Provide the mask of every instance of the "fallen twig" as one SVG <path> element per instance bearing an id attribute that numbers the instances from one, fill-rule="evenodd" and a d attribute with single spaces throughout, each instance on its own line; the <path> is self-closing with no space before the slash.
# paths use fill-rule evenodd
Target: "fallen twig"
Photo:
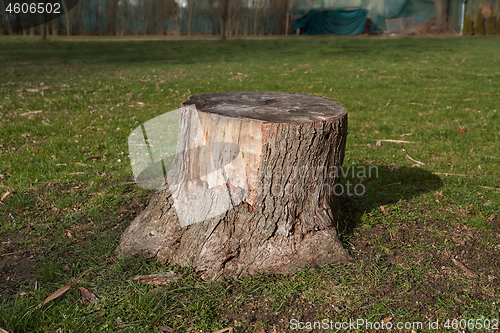
<path id="1" fill-rule="evenodd" d="M 8 253 L 1 254 L 0 257 L 11 255 L 20 254 L 28 251 L 26 250 L 23 250 L 19 251 Z"/>
<path id="2" fill-rule="evenodd" d="M 106 155 L 96 155 L 98 156 L 93 156 L 86 159 L 87 161 L 90 160 L 96 160 L 104 157 Z"/>
<path id="3" fill-rule="evenodd" d="M 489 93 L 477 92 L 470 91 L 467 93 L 474 94 L 489 95 L 491 95 Z"/>
<path id="4" fill-rule="evenodd" d="M 436 172 L 432 174 L 437 175 L 452 176 L 467 176 L 464 174 L 460 174 L 444 173 Z"/>
<path id="5" fill-rule="evenodd" d="M 452 258 L 452 262 L 465 273 L 465 275 L 471 278 L 476 278 L 479 277 L 468 268 L 456 259 Z"/>
<path id="6" fill-rule="evenodd" d="M 234 328 L 232 327 L 227 327 L 229 328 L 225 328 L 221 330 L 214 332 L 212 333 L 221 333 L 226 332 L 230 331 L 228 332 L 232 333 L 234 332 Z"/>
<path id="7" fill-rule="evenodd" d="M 414 143 L 414 142 L 399 140 L 385 139 L 382 139 L 378 140 L 373 140 L 375 141 L 380 142 L 384 142 L 401 143 Z"/>
<path id="8" fill-rule="evenodd" d="M 161 285 L 165 285 L 178 279 L 180 277 L 176 273 L 172 271 L 167 271 L 169 272 L 164 272 L 156 274 L 147 275 L 139 276 L 140 275 L 135 276 L 132 280 L 137 281 L 139 281 L 143 283 L 153 284 L 158 286 Z"/>
<path id="9" fill-rule="evenodd" d="M 400 182 L 395 182 L 397 183 L 393 183 L 383 186 L 386 187 L 395 185 L 399 185 L 402 183 Z"/>
<path id="10" fill-rule="evenodd" d="M 21 116 L 25 116 L 33 114 L 41 113 L 43 111 L 31 111 L 29 112 L 25 112 L 27 113 L 18 114 Z"/>
<path id="11" fill-rule="evenodd" d="M 499 191 L 500 191 L 500 188 L 496 188 L 488 186 L 480 186 L 486 189 L 494 190 Z"/>
<path id="12" fill-rule="evenodd" d="M 418 166 L 422 165 L 426 165 L 424 163 L 416 160 L 411 157 L 407 154 L 406 153 L 406 158 L 407 158 L 416 163 L 417 163 Z"/>
<path id="13" fill-rule="evenodd" d="M 172 328 L 167 325 L 162 325 L 164 326 L 158 326 L 158 328 L 160 331 L 167 332 L 172 332 L 173 330 L 173 328 Z"/>

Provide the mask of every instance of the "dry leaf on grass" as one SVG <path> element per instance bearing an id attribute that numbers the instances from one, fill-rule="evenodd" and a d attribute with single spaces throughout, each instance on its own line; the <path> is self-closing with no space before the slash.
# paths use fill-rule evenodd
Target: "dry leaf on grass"
<path id="1" fill-rule="evenodd" d="M 59 297 L 72 287 L 75 284 L 79 282 L 82 277 L 90 271 L 90 269 L 84 273 L 77 279 L 71 283 L 65 286 L 60 288 L 46 298 L 43 303 L 41 303 L 34 309 L 37 309 L 43 305 Z"/>
<path id="2" fill-rule="evenodd" d="M 82 301 L 86 304 L 93 304 L 97 303 L 98 299 L 95 294 L 92 293 L 87 289 L 81 286 L 78 289 L 82 298 Z"/>
<path id="3" fill-rule="evenodd" d="M 433 195 L 434 197 L 438 198 L 443 196 L 442 191 L 436 191 Z"/>
<path id="4" fill-rule="evenodd" d="M 2 202 L 7 196 L 11 194 L 11 193 L 10 191 L 6 191 L 8 192 L 4 193 L 0 199 L 0 202 Z"/>
<path id="5" fill-rule="evenodd" d="M 38 308 L 47 303 L 59 297 L 72 287 L 77 281 L 75 281 L 61 288 L 60 288 L 46 298 L 43 303 L 41 303 L 35 308 Z"/>
<path id="6" fill-rule="evenodd" d="M 467 130 L 467 127 L 465 126 L 460 126 L 458 130 L 459 135 L 460 134 L 464 134 Z"/>

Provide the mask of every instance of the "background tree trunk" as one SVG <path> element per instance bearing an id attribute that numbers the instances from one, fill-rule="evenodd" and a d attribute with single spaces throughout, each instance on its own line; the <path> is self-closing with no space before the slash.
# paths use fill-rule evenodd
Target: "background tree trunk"
<path id="1" fill-rule="evenodd" d="M 121 24 L 120 35 L 122 35 L 122 37 L 125 33 L 128 16 L 128 0 L 124 0 L 122 6 L 122 19 Z"/>
<path id="2" fill-rule="evenodd" d="M 182 151 L 174 160 L 169 179 L 169 190 L 160 190 L 151 200 L 150 204 L 132 223 L 124 233 L 118 251 L 127 254 L 140 253 L 147 257 L 156 257 L 193 267 L 203 273 L 203 278 L 212 278 L 220 274 L 237 277 L 245 274 L 283 273 L 306 266 L 317 266 L 328 263 L 349 261 L 350 257 L 339 241 L 335 227 L 338 218 L 339 198 L 335 186 L 338 182 L 338 171 L 343 161 L 347 132 L 347 112 L 342 105 L 318 96 L 283 93 L 238 92 L 191 96 L 183 105 L 196 105 L 196 110 L 190 111 L 186 107 L 180 114 L 177 152 Z M 221 207 L 221 196 L 226 193 L 231 200 L 223 211 L 214 211 L 215 207 Z M 205 139 L 212 155 L 210 159 L 203 149 L 191 149 Z M 195 224 L 193 216 L 209 217 Z M 200 123 L 198 131 L 194 131 L 196 120 Z M 216 177 L 222 177 L 222 183 L 215 182 Z"/>
<path id="3" fill-rule="evenodd" d="M 221 6 L 222 4 L 221 13 L 221 41 L 225 41 L 226 39 L 226 29 L 228 17 L 229 8 L 229 0 L 221 0 Z"/>
<path id="4" fill-rule="evenodd" d="M 7 34 L 9 33 L 8 29 L 9 30 L 7 26 L 8 24 L 4 18 L 5 15 L 0 15 L 0 34 Z M 2 1 L 0 1 L 0 13 L 5 13 L 5 9 L 4 2 Z"/>
<path id="5" fill-rule="evenodd" d="M 107 27 L 107 33 L 110 35 L 115 35 L 116 33 L 116 23 L 118 12 L 118 0 L 107 0 L 106 5 L 106 11 L 107 21 L 106 19 Z"/>
<path id="6" fill-rule="evenodd" d="M 52 34 L 53 36 L 57 36 L 59 31 L 60 24 L 59 23 L 59 18 L 55 18 L 57 19 L 53 19 L 51 23 Z"/>
<path id="7" fill-rule="evenodd" d="M 42 40 L 46 40 L 46 29 L 45 24 L 42 24 L 41 27 L 41 38 Z"/>
<path id="8" fill-rule="evenodd" d="M 79 35 L 83 35 L 84 31 L 83 30 L 83 18 L 81 10 L 81 4 L 80 2 L 77 6 L 77 10 L 78 24 Z"/>
<path id="9" fill-rule="evenodd" d="M 94 31 L 94 35 L 96 35 L 96 37 L 99 33 L 99 17 L 100 9 L 98 4 L 98 0 L 96 0 L 96 4 L 94 10 L 95 18 Z"/>
<path id="10" fill-rule="evenodd" d="M 71 17 L 72 13 L 71 11 L 66 9 L 66 15 L 65 13 L 66 23 L 66 35 L 69 36 L 71 35 L 72 27 L 72 21 L 70 15 Z"/>
<path id="11" fill-rule="evenodd" d="M 436 9 L 436 24 L 437 30 L 438 32 L 442 32 L 446 31 L 448 26 L 447 17 L 447 0 L 434 0 L 435 5 Z"/>
<path id="12" fill-rule="evenodd" d="M 46 23 L 44 23 L 40 25 L 41 37 L 42 40 L 46 40 L 47 31 L 46 30 Z M 41 16 L 43 17 L 42 21 L 45 22 L 47 19 L 47 14 L 45 13 Z"/>
<path id="13" fill-rule="evenodd" d="M 188 4 L 189 9 L 188 24 L 187 28 L 188 30 L 187 32 L 189 37 L 191 35 L 191 31 L 193 15 L 196 1 L 195 0 L 191 0 L 187 2 Z"/>

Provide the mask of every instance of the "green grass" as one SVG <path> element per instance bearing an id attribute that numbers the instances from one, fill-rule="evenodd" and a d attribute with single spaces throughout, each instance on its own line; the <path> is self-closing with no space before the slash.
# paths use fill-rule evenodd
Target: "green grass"
<path id="1" fill-rule="evenodd" d="M 392 323 L 422 321 L 425 325 L 430 320 L 500 318 L 500 195 L 499 186 L 500 112 L 500 43 L 498 38 L 316 38 L 236 39 L 221 43 L 211 40 L 110 41 L 53 38 L 44 43 L 30 38 L 0 37 L 0 175 L 0 196 L 10 190 L 0 205 L 0 282 L 1 297 L 0 326 L 10 332 L 112 332 L 160 332 L 157 327 L 167 325 L 179 332 L 212 332 L 232 325 L 238 332 L 289 331 L 291 318 L 303 321 L 364 319 L 374 321 L 390 318 Z M 340 229 L 342 241 L 357 261 L 351 265 L 330 265 L 286 275 L 267 275 L 205 282 L 189 268 L 138 258 L 117 258 L 113 252 L 125 227 L 145 206 L 151 193 L 134 185 L 128 157 L 127 136 L 139 124 L 178 107 L 191 94 L 242 90 L 253 91 L 281 91 L 322 95 L 344 104 L 349 112 L 349 133 L 344 167 L 378 167 L 378 175 L 363 180 L 367 193 L 345 199 Z M 175 270 L 182 278 L 166 286 L 157 287 L 132 281 L 133 275 Z M 88 270 L 79 283 L 57 299 L 36 309 L 47 296 Z M 99 298 L 98 304 L 85 305 L 76 287 L 85 286 Z M 478 276 L 471 279 L 451 261 L 456 258 Z M 407 144 L 376 141 L 385 139 L 413 141 Z M 416 168 L 408 156 L 425 164 Z M 348 177 L 342 181 L 360 182 L 359 177 Z"/>

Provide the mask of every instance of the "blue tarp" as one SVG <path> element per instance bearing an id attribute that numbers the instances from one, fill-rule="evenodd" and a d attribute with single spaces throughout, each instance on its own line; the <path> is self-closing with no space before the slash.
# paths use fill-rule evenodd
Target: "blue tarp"
<path id="1" fill-rule="evenodd" d="M 363 33 L 367 17 L 368 11 L 365 9 L 349 10 L 317 10 L 313 9 L 303 16 L 295 21 L 293 25 L 293 31 L 300 29 L 300 35 L 307 35 L 334 34 L 339 35 L 354 35 Z"/>

